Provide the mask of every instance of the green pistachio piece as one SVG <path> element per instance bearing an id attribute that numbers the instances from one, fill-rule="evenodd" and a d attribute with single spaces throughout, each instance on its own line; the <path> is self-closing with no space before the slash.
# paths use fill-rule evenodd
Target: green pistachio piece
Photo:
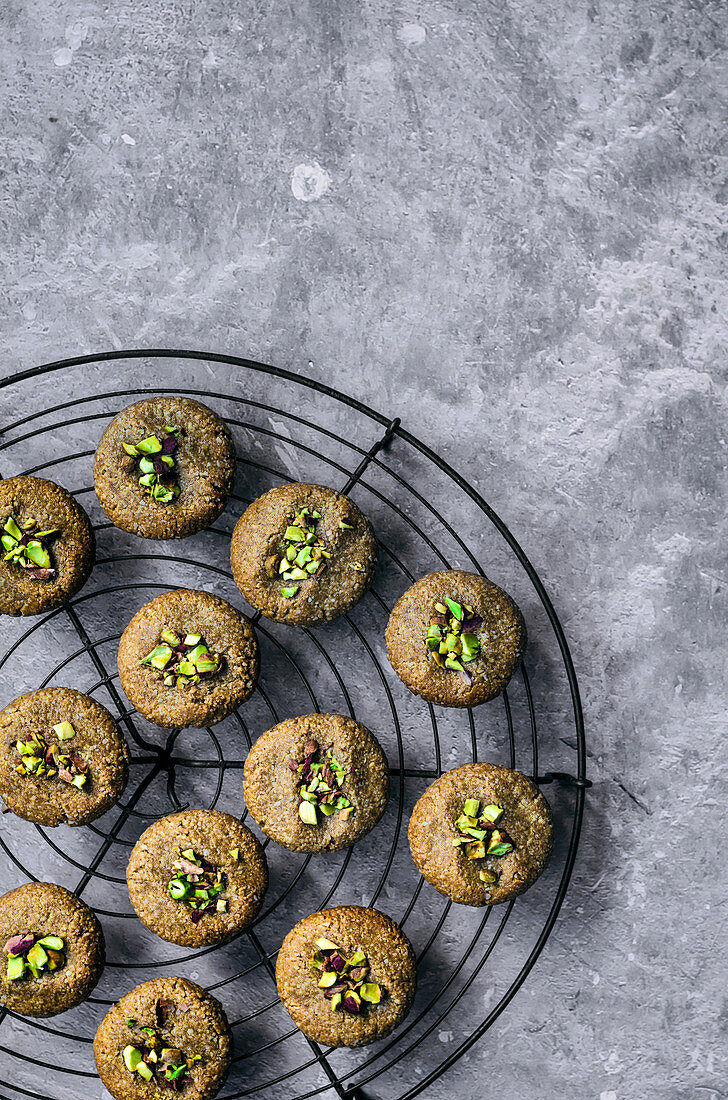
<path id="1" fill-rule="evenodd" d="M 300 542 L 306 540 L 306 532 L 301 526 L 291 525 L 286 528 L 283 536 L 284 540 L 291 542 Z"/>
<path id="2" fill-rule="evenodd" d="M 227 911 L 228 904 L 227 900 L 223 899 L 219 899 L 216 903 L 216 911 L 223 912 Z"/>
<path id="3" fill-rule="evenodd" d="M 16 540 L 22 539 L 22 533 L 12 516 L 9 516 L 4 525 L 4 529 Z"/>
<path id="4" fill-rule="evenodd" d="M 504 842 L 489 846 L 488 855 L 499 857 L 507 854 L 513 850 L 513 846 L 506 842 Z"/>
<path id="5" fill-rule="evenodd" d="M 439 603 L 435 603 L 435 610 L 440 614 L 447 614 L 448 609 L 446 605 Z"/>
<path id="6" fill-rule="evenodd" d="M 22 979 L 25 969 L 25 959 L 21 956 L 8 958 L 7 962 L 6 975 L 7 980 L 12 981 Z"/>
<path id="7" fill-rule="evenodd" d="M 153 1073 L 149 1066 L 141 1060 L 136 1067 L 136 1071 L 146 1082 L 152 1081 Z"/>
<path id="8" fill-rule="evenodd" d="M 153 473 L 148 473 L 143 476 L 139 478 L 139 484 L 146 488 L 149 488 L 155 485 L 156 479 L 156 475 Z"/>
<path id="9" fill-rule="evenodd" d="M 334 951 L 339 952 L 339 948 L 337 944 L 328 939 L 321 937 L 315 941 L 316 946 L 322 951 Z"/>
<path id="10" fill-rule="evenodd" d="M 151 475 L 155 474 L 154 464 L 151 459 L 142 456 L 139 463 L 139 468 L 142 474 L 147 475 Z"/>
<path id="11" fill-rule="evenodd" d="M 354 529 L 353 525 L 349 524 L 340 519 L 339 524 L 340 529 L 345 530 L 350 529 Z"/>
<path id="12" fill-rule="evenodd" d="M 448 633 L 445 640 L 447 652 L 452 653 L 458 653 L 460 644 L 458 637 L 452 633 Z"/>
<path id="13" fill-rule="evenodd" d="M 31 541 L 25 548 L 25 554 L 34 564 L 42 568 L 50 568 L 50 557 L 48 551 L 44 548 L 40 542 Z"/>
<path id="14" fill-rule="evenodd" d="M 280 590 L 281 594 L 286 598 L 290 598 L 296 595 L 299 590 L 299 586 L 292 586 L 290 587 L 281 587 Z"/>
<path id="15" fill-rule="evenodd" d="M 338 975 L 336 971 L 324 971 L 317 983 L 320 988 L 328 988 L 337 983 Z"/>
<path id="16" fill-rule="evenodd" d="M 156 647 L 139 662 L 145 664 L 149 664 L 153 667 L 161 670 L 165 668 L 172 656 L 172 651 L 168 644 Z"/>
<path id="17" fill-rule="evenodd" d="M 357 948 L 351 957 L 348 961 L 350 967 L 360 966 L 367 962 L 367 957 L 365 952 L 361 948 Z"/>
<path id="18" fill-rule="evenodd" d="M 492 884 L 498 882 L 498 877 L 496 873 L 488 869 L 484 869 L 479 872 L 479 877 L 481 881 L 488 884 Z"/>
<path id="19" fill-rule="evenodd" d="M 38 940 L 38 942 L 45 948 L 49 948 L 59 952 L 64 949 L 65 943 L 63 939 L 54 935 L 48 935 Z"/>
<path id="20" fill-rule="evenodd" d="M 82 773 L 77 773 L 72 778 L 71 783 L 78 788 L 82 788 L 87 782 L 87 778 L 86 774 Z"/>
<path id="21" fill-rule="evenodd" d="M 445 660 L 445 667 L 449 669 L 457 670 L 462 671 L 464 667 L 458 658 L 451 654 Z"/>
<path id="22" fill-rule="evenodd" d="M 9 534 L 4 534 L 0 540 L 5 550 L 12 553 L 18 542 Z"/>
<path id="23" fill-rule="evenodd" d="M 448 597 L 445 597 L 445 602 L 449 610 L 458 621 L 462 620 L 463 616 L 463 609 L 461 605 Z"/>
<path id="24" fill-rule="evenodd" d="M 381 1002 L 381 987 L 376 983 L 363 983 L 359 989 L 359 994 L 362 1000 L 370 1003 L 377 1004 Z"/>
<path id="25" fill-rule="evenodd" d="M 136 444 L 136 449 L 143 454 L 154 454 L 159 453 L 162 449 L 162 444 L 156 435 L 150 435 Z"/>
<path id="26" fill-rule="evenodd" d="M 124 1064 L 128 1071 L 133 1073 L 135 1071 L 142 1060 L 142 1054 L 140 1050 L 132 1045 L 129 1045 L 124 1048 L 122 1053 Z"/>
<path id="27" fill-rule="evenodd" d="M 193 676 L 196 671 L 195 665 L 190 661 L 185 660 L 178 663 L 176 671 L 178 675 L 185 676 Z"/>
<path id="28" fill-rule="evenodd" d="M 139 453 L 136 446 L 128 443 L 122 442 L 122 447 L 126 454 L 132 457 L 136 458 Z"/>
<path id="29" fill-rule="evenodd" d="M 485 857 L 485 845 L 480 841 L 476 841 L 471 844 L 467 844 L 465 850 L 467 859 L 470 860 L 481 859 Z"/>
<path id="30" fill-rule="evenodd" d="M 494 824 L 497 824 L 504 812 L 503 807 L 496 804 L 489 804 L 483 808 L 480 816 Z"/>
<path id="31" fill-rule="evenodd" d="M 184 900 L 190 892 L 190 886 L 178 879 L 174 879 L 169 882 L 168 890 L 171 897 L 175 900 Z"/>
<path id="32" fill-rule="evenodd" d="M 72 724 L 67 721 L 63 721 L 53 726 L 53 730 L 60 741 L 69 740 L 74 737 L 76 732 Z"/>
<path id="33" fill-rule="evenodd" d="M 184 645 L 187 647 L 193 647 L 197 645 L 201 640 L 201 634 L 186 634 L 184 641 Z"/>
<path id="34" fill-rule="evenodd" d="M 332 1012 L 339 1008 L 342 998 L 342 992 L 337 992 L 331 997 L 330 1001 L 330 1005 Z"/>
<path id="35" fill-rule="evenodd" d="M 475 799 L 465 799 L 463 807 L 463 812 L 466 816 L 477 819 L 480 808 L 480 801 Z"/>
<path id="36" fill-rule="evenodd" d="M 298 810 L 300 818 L 305 824 L 312 825 L 317 825 L 317 820 L 316 807 L 310 801 L 302 801 Z"/>
<path id="37" fill-rule="evenodd" d="M 239 859 L 239 848 L 235 848 L 230 851 L 230 856 L 236 863 Z"/>
<path id="38" fill-rule="evenodd" d="M 317 808 L 327 817 L 332 816 L 336 811 L 336 807 L 329 803 L 320 803 Z"/>
<path id="39" fill-rule="evenodd" d="M 180 644 L 180 637 L 172 631 L 167 629 L 162 631 L 160 636 L 162 640 L 167 643 L 173 648 L 177 648 Z"/>
<path id="40" fill-rule="evenodd" d="M 42 968 L 48 962 L 48 955 L 40 943 L 36 943 L 26 954 L 27 963 L 32 967 Z"/>

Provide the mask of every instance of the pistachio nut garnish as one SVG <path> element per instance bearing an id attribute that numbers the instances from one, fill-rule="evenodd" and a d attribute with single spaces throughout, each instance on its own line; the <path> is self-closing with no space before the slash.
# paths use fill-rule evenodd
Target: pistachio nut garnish
<path id="1" fill-rule="evenodd" d="M 168 890 L 171 897 L 189 908 L 191 923 L 198 923 L 206 911 L 226 912 L 228 907 L 228 901 L 220 896 L 227 888 L 227 876 L 203 857 L 198 855 L 193 848 L 184 849 L 174 848 L 178 858 L 172 863 L 175 873 L 168 883 Z"/>
<path id="2" fill-rule="evenodd" d="M 294 514 L 283 533 L 278 554 L 271 555 L 266 564 L 266 569 L 271 577 L 277 577 L 286 584 L 279 589 L 281 593 L 286 599 L 296 596 L 302 582 L 319 577 L 324 571 L 332 555 L 316 532 L 317 524 L 321 517 L 321 513 L 306 506 Z"/>
<path id="3" fill-rule="evenodd" d="M 65 939 L 53 934 L 38 936 L 31 933 L 20 933 L 10 938 L 5 944 L 3 949 L 7 958 L 6 969 L 6 980 L 15 981 L 32 975 L 37 980 L 42 974 L 60 970 L 66 962 Z"/>
<path id="4" fill-rule="evenodd" d="M 79 788 L 87 788 L 90 781 L 90 765 L 79 753 L 70 748 L 64 748 L 60 743 L 72 740 L 77 734 L 71 722 L 63 721 L 53 726 L 50 734 L 35 733 L 25 741 L 19 739 L 12 744 L 19 761 L 13 771 L 20 776 L 34 776 L 64 782 Z"/>
<path id="5" fill-rule="evenodd" d="M 160 643 L 143 658 L 140 663 L 152 667 L 167 687 L 185 688 L 190 684 L 208 680 L 221 670 L 224 659 L 221 653 L 212 652 L 200 633 L 192 633 L 183 635 L 165 628 L 160 635 Z"/>
<path id="6" fill-rule="evenodd" d="M 56 570 L 52 564 L 48 544 L 51 539 L 59 533 L 59 528 L 37 531 L 37 522 L 33 520 L 24 521 L 21 528 L 12 515 L 6 519 L 0 539 L 4 550 L 3 560 L 19 565 L 24 569 L 29 577 L 36 580 L 50 580 L 56 576 Z"/>
<path id="7" fill-rule="evenodd" d="M 170 503 L 178 497 L 181 491 L 177 478 L 177 471 L 175 457 L 181 432 L 181 428 L 165 425 L 165 433 L 161 439 L 156 435 L 150 435 L 134 444 L 122 442 L 122 447 L 126 454 L 131 457 L 139 472 L 138 482 L 147 494 L 160 503 Z"/>
<path id="8" fill-rule="evenodd" d="M 480 651 L 480 642 L 474 632 L 484 623 L 470 605 L 459 603 L 447 595 L 442 602 L 435 603 L 426 634 L 425 643 L 429 655 L 439 667 L 457 672 L 462 680 L 469 686 L 472 682 L 472 675 L 464 666 L 475 659 Z"/>
<path id="9" fill-rule="evenodd" d="M 515 844 L 505 831 L 499 826 L 504 813 L 504 807 L 494 803 L 482 805 L 480 800 L 470 798 L 464 800 L 463 811 L 454 823 L 458 834 L 452 841 L 454 847 L 459 848 L 464 857 L 471 861 L 504 856 L 515 849 Z M 479 879 L 486 884 L 495 884 L 499 878 L 499 872 L 490 867 L 479 870 Z"/>
<path id="10" fill-rule="evenodd" d="M 179 1048 L 165 1042 L 163 1034 L 170 1016 L 175 1009 L 180 1012 L 188 1010 L 186 1006 L 169 1001 L 157 1000 L 155 1007 L 156 1026 L 138 1027 L 139 1035 L 134 1042 L 125 1046 L 121 1052 L 124 1067 L 131 1074 L 137 1073 L 145 1081 L 174 1092 L 182 1092 L 185 1086 L 192 1083 L 191 1067 L 202 1060 L 199 1054 L 188 1055 Z M 137 1019 L 127 1019 L 127 1026 L 132 1030 L 137 1028 Z"/>
<path id="11" fill-rule="evenodd" d="M 298 784 L 299 803 L 298 812 L 301 819 L 307 826 L 320 824 L 319 814 L 329 818 L 338 812 L 344 821 L 355 813 L 354 805 L 343 788 L 350 775 L 333 754 L 333 743 L 323 747 L 314 738 L 305 744 L 303 760 L 290 759 L 288 766 L 297 778 Z"/>
<path id="12" fill-rule="evenodd" d="M 312 966 L 321 973 L 317 983 L 333 1012 L 340 1007 L 351 1014 L 360 1014 L 362 1003 L 379 1004 L 385 995 L 385 991 L 378 983 L 368 980 L 370 968 L 368 959 L 364 950 L 359 946 L 348 959 L 334 941 L 322 937 L 315 941 L 316 950 L 312 957 Z"/>

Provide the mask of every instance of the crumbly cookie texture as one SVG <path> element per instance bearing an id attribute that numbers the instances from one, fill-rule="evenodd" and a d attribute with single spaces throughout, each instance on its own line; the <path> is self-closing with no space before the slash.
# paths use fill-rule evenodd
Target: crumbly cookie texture
<path id="1" fill-rule="evenodd" d="M 251 504 L 235 526 L 231 546 L 231 565 L 235 583 L 250 604 L 271 619 L 296 625 L 307 625 L 336 618 L 352 608 L 370 586 L 376 565 L 377 547 L 371 524 L 355 504 L 347 497 L 330 488 L 306 483 L 293 483 L 270 490 Z"/>
<path id="2" fill-rule="evenodd" d="M 167 396 L 143 400 L 128 407 L 114 418 L 103 433 L 95 454 L 94 481 L 99 504 L 114 525 L 133 534 L 150 539 L 168 539 L 187 537 L 211 525 L 223 510 L 232 491 L 235 469 L 235 450 L 229 428 L 217 414 L 200 402 L 185 397 Z"/>
<path id="3" fill-rule="evenodd" d="M 222 720 L 251 695 L 256 685 L 259 668 L 259 650 L 253 626 L 244 615 L 220 597 L 202 591 L 181 589 L 162 594 L 143 606 L 132 619 L 121 637 L 118 654 L 118 664 L 121 684 L 129 699 L 144 717 L 162 727 L 204 726 Z M 171 630 L 181 640 L 190 636 L 203 638 L 209 650 L 220 658 L 219 667 L 210 678 L 190 676 L 187 683 L 169 683 L 165 667 L 156 667 L 147 660 Z"/>
<path id="4" fill-rule="evenodd" d="M 93 911 L 83 902 L 61 886 L 46 882 L 25 884 L 0 897 L 0 1002 L 16 1012 L 33 1017 L 50 1017 L 78 1005 L 88 997 L 100 978 L 105 960 L 105 947 L 102 929 Z M 12 978 L 11 955 L 33 962 L 33 948 L 20 952 L 21 945 L 14 941 L 22 935 L 33 937 L 51 963 L 58 963 L 55 969 L 43 960 L 42 954 L 35 954 L 35 962 L 41 964 L 37 978 L 28 964 L 19 978 Z"/>
<path id="5" fill-rule="evenodd" d="M 318 852 L 335 850 L 352 844 L 372 829 L 384 813 L 389 793 L 389 770 L 386 758 L 375 736 L 359 723 L 342 715 L 316 714 L 288 719 L 260 736 L 251 749 L 245 762 L 243 794 L 248 809 L 262 830 L 281 846 L 295 851 Z"/>
<path id="6" fill-rule="evenodd" d="M 42 478 L 20 476 L 0 480 L 0 536 L 3 542 L 0 557 L 0 613 L 16 616 L 34 615 L 61 606 L 80 590 L 89 578 L 95 561 L 95 535 L 88 516 L 76 499 L 61 486 Z M 43 536 L 36 547 L 38 533 Z"/>
<path id="7" fill-rule="evenodd" d="M 104 1017 L 94 1038 L 94 1054 L 98 1073 L 105 1087 L 116 1100 L 144 1100 L 158 1093 L 164 1096 L 169 1078 L 182 1082 L 182 1095 L 189 1100 L 212 1100 L 222 1086 L 229 1070 L 232 1043 L 230 1030 L 223 1008 L 216 999 L 195 983 L 178 977 L 164 977 L 143 983 L 124 996 Z"/>
<path id="8" fill-rule="evenodd" d="M 383 1038 L 402 1021 L 410 1009 L 416 988 L 416 969 L 414 952 L 408 939 L 391 918 L 376 910 L 355 906 L 343 906 L 314 913 L 300 921 L 285 938 L 277 958 L 276 977 L 280 998 L 297 1026 L 308 1036 L 318 1042 L 335 1046 L 358 1046 Z M 346 983 L 355 986 L 362 977 L 371 988 L 368 999 L 358 991 L 359 1005 L 354 1002 L 347 1008 L 332 1001 L 338 990 L 321 965 L 328 966 L 333 947 L 342 961 L 331 964 L 337 966 L 352 963 L 365 970 Z M 352 969 L 347 969 L 343 977 L 349 978 Z"/>
<path id="9" fill-rule="evenodd" d="M 553 844 L 552 815 L 547 801 L 532 781 L 517 771 L 500 765 L 480 763 L 465 765 L 445 773 L 428 787 L 415 805 L 408 827 L 408 836 L 413 859 L 420 873 L 442 894 L 460 904 L 480 906 L 500 903 L 522 893 L 536 881 L 548 862 Z"/>
<path id="10" fill-rule="evenodd" d="M 196 947 L 222 942 L 246 928 L 259 912 L 268 886 L 267 862 L 262 846 L 249 829 L 233 816 L 217 811 L 187 810 L 161 818 L 146 829 L 133 848 L 127 870 L 127 881 L 132 904 L 143 924 L 163 939 L 180 945 Z"/>
<path id="11" fill-rule="evenodd" d="M 124 738 L 110 713 L 97 701 L 71 688 L 50 687 L 21 696 L 0 713 L 0 794 L 9 809 L 22 818 L 47 826 L 86 824 L 102 815 L 118 800 L 127 783 L 130 754 Z"/>
<path id="12" fill-rule="evenodd" d="M 494 698 L 504 690 L 521 660 L 526 644 L 526 629 L 522 614 L 510 595 L 485 577 L 461 571 L 439 571 L 421 578 L 404 593 L 393 609 L 386 630 L 386 642 L 390 663 L 409 690 L 432 703 L 452 707 L 474 706 Z"/>

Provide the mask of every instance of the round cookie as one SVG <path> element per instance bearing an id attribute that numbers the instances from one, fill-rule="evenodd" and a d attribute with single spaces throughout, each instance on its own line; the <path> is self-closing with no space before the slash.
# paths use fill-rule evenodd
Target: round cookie
<path id="1" fill-rule="evenodd" d="M 234 817 L 218 811 L 187 810 L 164 817 L 145 830 L 133 848 L 127 869 L 127 883 L 132 904 L 143 924 L 162 939 L 184 946 L 198 947 L 226 941 L 247 927 L 260 910 L 268 883 L 267 861 L 261 845 L 249 829 Z"/>
<path id="2" fill-rule="evenodd" d="M 143 400 L 126 408 L 114 418 L 103 433 L 95 454 L 94 477 L 96 493 L 103 510 L 115 526 L 146 539 L 167 539 L 187 537 L 211 525 L 223 510 L 232 491 L 235 469 L 235 449 L 229 429 L 218 415 L 199 401 L 177 396 L 166 396 Z"/>
<path id="3" fill-rule="evenodd" d="M 144 1100 L 167 1091 L 182 1093 L 187 1100 L 211 1100 L 222 1086 L 229 1070 L 232 1042 L 231 1034 L 224 1010 L 216 999 L 195 983 L 179 977 L 165 977 L 147 981 L 126 994 L 104 1017 L 94 1037 L 94 1055 L 98 1073 L 106 1089 L 117 1100 Z"/>
<path id="4" fill-rule="evenodd" d="M 526 628 L 521 612 L 510 596 L 487 578 L 461 571 L 438 571 L 421 578 L 404 593 L 392 610 L 386 630 L 387 651 L 392 667 L 409 689 L 429 702 L 450 707 L 471 707 L 494 698 L 504 690 L 520 661 L 526 645 Z"/>
<path id="5" fill-rule="evenodd" d="M 306 1036 L 323 1045 L 355 1047 L 383 1038 L 402 1021 L 409 1011 L 416 989 L 416 966 L 414 953 L 408 938 L 389 917 L 377 910 L 355 906 L 344 906 L 314 913 L 297 923 L 285 939 L 277 957 L 276 978 L 280 998 L 295 1023 Z"/>
<path id="6" fill-rule="evenodd" d="M 100 978 L 105 963 L 105 947 L 102 929 L 93 911 L 82 901 L 62 887 L 48 882 L 29 883 L 0 896 L 0 942 L 3 946 L 0 958 L 0 1002 L 14 1012 L 34 1017 L 49 1017 L 65 1011 L 81 1003 L 88 997 Z"/>
<path id="7" fill-rule="evenodd" d="M 389 770 L 385 755 L 374 735 L 362 725 L 349 718 L 334 714 L 315 714 L 287 719 L 261 735 L 250 750 L 245 763 L 243 792 L 246 805 L 261 829 L 278 844 L 294 851 L 311 852 L 332 851 L 352 844 L 372 829 L 385 811 L 389 792 Z"/>
<path id="8" fill-rule="evenodd" d="M 259 669 L 259 650 L 254 630 L 248 619 L 222 598 L 202 591 L 179 589 L 159 595 L 141 608 L 126 627 L 119 644 L 118 663 L 121 684 L 130 701 L 144 717 L 162 727 L 202 727 L 222 720 L 251 695 L 255 687 Z"/>
<path id="9" fill-rule="evenodd" d="M 352 608 L 370 586 L 375 568 L 377 552 L 375 536 L 368 520 L 350 499 L 330 488 L 305 483 L 293 483 L 271 489 L 252 503 L 236 524 L 231 543 L 232 577 L 247 601 L 269 619 L 296 625 L 308 625 L 334 619 Z"/>
<path id="10" fill-rule="evenodd" d="M 111 714 L 97 701 L 71 688 L 49 687 L 21 696 L 0 712 L 0 794 L 9 809 L 18 816 L 43 826 L 83 825 L 101 816 L 119 799 L 128 781 L 129 750 Z"/>
<path id="11" fill-rule="evenodd" d="M 428 787 L 415 805 L 408 827 L 408 836 L 413 859 L 422 876 L 441 893 L 455 902 L 478 907 L 503 902 L 522 893 L 532 885 L 546 866 L 552 849 L 552 817 L 548 803 L 535 785 L 519 772 L 500 765 L 480 763 L 464 765 L 445 773 Z"/>
<path id="12" fill-rule="evenodd" d="M 20 476 L 0 480 L 0 537 L 3 549 L 0 555 L 0 613 L 16 616 L 34 615 L 60 606 L 81 589 L 90 576 L 95 561 L 95 537 L 88 515 L 71 494 L 55 483 L 41 478 Z"/>

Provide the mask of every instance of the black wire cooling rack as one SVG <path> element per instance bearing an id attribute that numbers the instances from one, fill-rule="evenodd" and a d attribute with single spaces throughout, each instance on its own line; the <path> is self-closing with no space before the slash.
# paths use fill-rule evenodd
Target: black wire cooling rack
<path id="1" fill-rule="evenodd" d="M 61 882 L 91 903 L 105 926 L 108 959 L 103 978 L 87 1004 L 46 1022 L 0 1010 L 3 1100 L 105 1096 L 94 1070 L 90 1042 L 104 1012 L 122 994 L 153 975 L 179 973 L 199 981 L 223 1001 L 233 1028 L 236 1054 L 222 1100 L 252 1096 L 299 1100 L 318 1095 L 346 1100 L 409 1100 L 424 1091 L 482 1038 L 524 982 L 555 925 L 576 857 L 586 789 L 584 729 L 576 677 L 561 624 L 537 573 L 507 527 L 468 482 L 399 423 L 330 388 L 288 371 L 231 356 L 167 350 L 136 350 L 78 357 L 33 368 L 0 382 L 8 422 L 0 437 L 0 464 L 5 475 L 24 473 L 48 477 L 70 488 L 94 519 L 98 548 L 93 579 L 65 608 L 4 627 L 0 659 L 3 706 L 20 693 L 52 683 L 78 687 L 108 705 L 124 729 L 134 754 L 130 782 L 121 804 L 86 829 L 42 829 L 8 815 L 0 820 L 0 845 L 7 861 L 6 887 L 41 877 Z M 333 624 L 299 631 L 252 615 L 262 648 L 261 682 L 252 700 L 214 730 L 161 732 L 132 711 L 118 686 L 115 655 L 118 638 L 136 609 L 160 591 L 180 586 L 213 589 L 240 606 L 228 569 L 228 535 L 245 505 L 272 485 L 295 480 L 316 480 L 352 494 L 374 521 L 382 556 L 372 591 L 350 613 Z M 221 807 L 245 818 L 240 775 L 247 749 L 260 732 L 290 715 L 318 711 L 350 713 L 374 730 L 388 752 L 393 781 L 390 805 L 382 823 L 353 849 L 316 858 L 284 852 L 265 840 L 272 883 L 259 919 L 232 944 L 185 954 L 145 932 L 129 906 L 123 870 L 133 842 L 150 821 L 183 805 Z M 421 880 L 411 863 L 406 838 L 408 814 L 427 783 L 450 767 L 481 758 L 516 766 L 549 787 L 558 828 L 552 865 L 528 895 L 504 906 L 478 911 L 452 905 Z M 131 402 L 157 393 L 180 393 L 203 400 L 227 418 L 239 452 L 236 491 L 224 516 L 207 532 L 180 542 L 149 543 L 113 529 L 96 505 L 91 474 L 93 450 L 110 417 Z M 413 940 L 418 958 L 419 991 L 413 1010 L 403 1025 L 382 1043 L 354 1051 L 324 1049 L 300 1035 L 277 1000 L 274 978 L 276 949 L 294 922 L 315 909 L 346 903 L 373 904 L 390 914 Z M 391 605 L 414 578 L 433 569 L 453 567 L 486 572 L 512 592 L 525 611 L 532 641 L 521 669 L 501 698 L 474 711 L 444 711 L 409 695 L 387 665 L 382 636 Z"/>

